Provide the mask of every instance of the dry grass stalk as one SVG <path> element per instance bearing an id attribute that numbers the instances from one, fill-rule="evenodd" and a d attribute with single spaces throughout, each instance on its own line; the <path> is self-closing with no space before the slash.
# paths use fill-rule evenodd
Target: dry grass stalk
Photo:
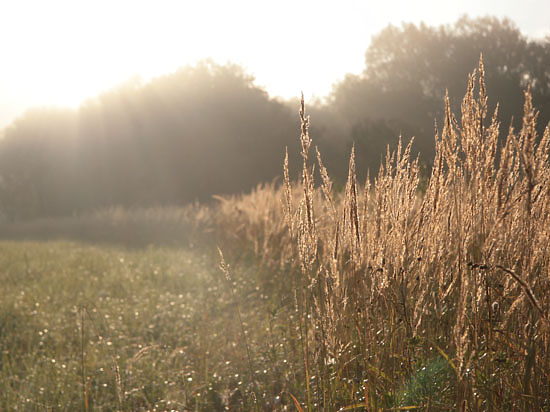
<path id="1" fill-rule="evenodd" d="M 419 161 L 411 159 L 411 142 L 388 155 L 372 184 L 368 178 L 362 191 L 358 186 L 352 149 L 345 192 L 336 195 L 318 150 L 316 158 L 321 178 L 320 187 L 314 187 L 313 166 L 309 164 L 309 122 L 302 97 L 300 112 L 303 168 L 300 183 L 292 185 L 285 156 L 283 189 L 267 186 L 240 200 L 233 199 L 222 208 L 239 207 L 243 214 L 226 213 L 240 223 L 251 244 L 263 239 L 262 248 L 280 251 L 265 255 L 272 265 L 294 267 L 302 273 L 301 293 L 303 336 L 312 352 L 304 354 L 309 368 L 326 377 L 331 374 L 368 379 L 371 402 L 387 393 L 395 393 L 403 377 L 412 373 L 418 360 L 445 352 L 456 367 L 457 381 L 451 384 L 455 398 L 447 407 L 480 410 L 489 403 L 493 409 L 544 410 L 544 398 L 549 399 L 550 331 L 546 326 L 550 302 L 550 251 L 546 245 L 550 236 L 550 128 L 539 139 L 530 89 L 526 91 L 523 124 L 518 134 L 511 127 L 506 136 L 501 136 L 497 108 L 489 119 L 483 61 L 470 77 L 461 108 L 460 122 L 452 115 L 448 95 L 445 100 L 445 118 L 441 133 L 436 131 L 434 164 L 424 194 L 418 193 Z M 328 403 L 336 395 L 323 392 L 322 398 Z M 258 220 L 259 209 L 268 219 Z M 492 376 L 491 381 L 481 381 L 481 376 Z M 337 383 L 326 379 L 325 388 Z M 254 203 L 261 203 L 261 209 L 249 206 Z"/>

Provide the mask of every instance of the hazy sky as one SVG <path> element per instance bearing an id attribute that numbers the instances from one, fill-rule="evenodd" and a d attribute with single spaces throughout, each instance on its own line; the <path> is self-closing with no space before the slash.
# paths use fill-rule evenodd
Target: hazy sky
<path id="1" fill-rule="evenodd" d="M 149 1 L 129 0 L 0 0 L 0 129 L 30 107 L 40 105 L 76 106 L 84 99 L 114 86 L 135 75 L 145 79 L 174 71 L 179 67 L 210 56 L 220 63 L 229 61 L 243 65 L 272 96 L 296 97 L 303 89 L 307 97 L 327 95 L 332 84 L 348 73 L 358 73 L 364 68 L 364 53 L 372 36 L 390 23 L 423 21 L 430 25 L 455 22 L 463 13 L 472 16 L 492 15 L 510 17 L 528 37 L 541 37 L 550 33 L 550 0 L 384 0 L 380 1 L 360 0 L 272 0 L 153 0 Z"/>

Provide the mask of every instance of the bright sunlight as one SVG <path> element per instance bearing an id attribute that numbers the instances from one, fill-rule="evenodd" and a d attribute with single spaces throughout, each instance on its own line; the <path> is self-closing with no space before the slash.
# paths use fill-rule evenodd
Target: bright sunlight
<path id="1" fill-rule="evenodd" d="M 0 40 L 4 62 L 0 68 L 0 108 L 0 129 L 26 108 L 37 105 L 77 106 L 81 101 L 131 78 L 139 77 L 146 81 L 152 77 L 172 72 L 183 66 L 207 58 L 223 63 L 230 61 L 245 67 L 272 96 L 297 97 L 302 89 L 307 97 L 327 95 L 336 81 L 342 80 L 346 73 L 359 73 L 364 65 L 364 51 L 373 35 L 390 23 L 398 25 L 403 21 L 439 24 L 452 22 L 462 14 L 481 15 L 489 13 L 499 15 L 514 15 L 522 29 L 532 36 L 543 35 L 546 25 L 544 19 L 527 11 L 541 1 L 519 7 L 510 2 L 480 2 L 467 1 L 452 5 L 426 0 L 413 2 L 396 0 L 382 2 L 347 0 L 339 2 L 321 1 L 294 2 L 287 0 L 275 2 L 239 1 L 180 1 L 168 0 L 159 2 L 120 0 L 115 2 L 102 0 L 90 2 L 62 0 L 44 1 L 23 0 L 3 3 L 0 7 Z"/>

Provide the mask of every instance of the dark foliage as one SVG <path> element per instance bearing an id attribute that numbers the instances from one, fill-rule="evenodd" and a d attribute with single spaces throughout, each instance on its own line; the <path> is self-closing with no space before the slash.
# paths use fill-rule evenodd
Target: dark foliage
<path id="1" fill-rule="evenodd" d="M 295 145 L 297 124 L 296 117 L 288 107 L 268 97 L 267 93 L 253 85 L 253 79 L 236 66 L 224 66 L 204 62 L 195 67 L 187 67 L 173 74 L 156 79 L 145 85 L 129 83 L 85 103 L 77 111 L 44 109 L 30 111 L 8 128 L 0 146 L 0 166 L 2 211 L 11 218 L 64 215 L 111 205 L 121 205 L 129 207 L 187 203 L 195 200 L 206 201 L 214 194 L 233 193 L 249 190 L 260 182 L 270 180 L 279 175 L 285 147 Z"/>
<path id="2" fill-rule="evenodd" d="M 344 138 L 352 136 L 357 146 L 358 163 L 368 165 L 372 169 L 380 158 L 380 147 L 395 146 L 400 133 L 406 139 L 415 135 L 415 149 L 420 152 L 422 161 L 427 162 L 434 157 L 434 122 L 443 118 L 444 97 L 447 89 L 451 100 L 451 111 L 460 112 L 461 99 L 468 75 L 482 54 L 485 64 L 487 88 L 490 95 L 489 111 L 494 110 L 496 102 L 500 102 L 499 117 L 503 119 L 502 132 L 506 133 L 513 117 L 515 126 L 521 125 L 523 106 L 523 91 L 531 86 L 534 104 L 541 112 L 539 123 L 541 132 L 550 119 L 550 39 L 535 41 L 527 39 L 512 22 L 489 17 L 474 19 L 464 17 L 451 26 L 429 27 L 425 25 L 404 24 L 400 27 L 389 26 L 373 38 L 366 53 L 366 67 L 361 75 L 351 75 L 334 87 L 327 110 L 339 114 L 343 127 L 333 129 L 333 133 Z"/>

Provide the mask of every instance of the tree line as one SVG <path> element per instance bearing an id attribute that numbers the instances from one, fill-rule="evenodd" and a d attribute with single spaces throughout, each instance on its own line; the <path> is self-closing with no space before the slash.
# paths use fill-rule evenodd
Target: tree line
<path id="1" fill-rule="evenodd" d="M 204 62 L 146 82 L 131 81 L 85 102 L 76 110 L 44 108 L 30 110 L 4 130 L 0 145 L 0 211 L 4 217 L 11 219 L 69 215 L 112 205 L 134 206 L 179 205 L 197 200 L 206 201 L 213 195 L 246 191 L 261 182 L 269 181 L 281 175 L 285 147 L 289 148 L 291 164 L 299 166 L 297 106 L 293 103 L 272 99 L 240 66 Z M 453 25 L 436 27 L 408 24 L 389 26 L 373 38 L 365 54 L 365 68 L 362 73 L 348 76 L 334 86 L 326 101 L 309 106 L 312 122 L 311 136 L 324 154 L 329 171 L 344 178 L 350 148 L 354 143 L 359 169 L 376 171 L 387 146 L 394 147 L 402 134 L 404 141 L 415 135 L 415 149 L 428 169 L 433 155 L 435 122 L 442 120 L 446 89 L 454 112 L 459 109 L 469 74 L 483 53 L 491 111 L 498 101 L 503 134 L 522 117 L 523 91 L 531 87 L 535 105 L 540 110 L 539 123 L 543 128 L 550 119 L 550 38 L 535 41 L 525 37 L 511 21 L 489 17 L 474 19 L 464 17 Z"/>

